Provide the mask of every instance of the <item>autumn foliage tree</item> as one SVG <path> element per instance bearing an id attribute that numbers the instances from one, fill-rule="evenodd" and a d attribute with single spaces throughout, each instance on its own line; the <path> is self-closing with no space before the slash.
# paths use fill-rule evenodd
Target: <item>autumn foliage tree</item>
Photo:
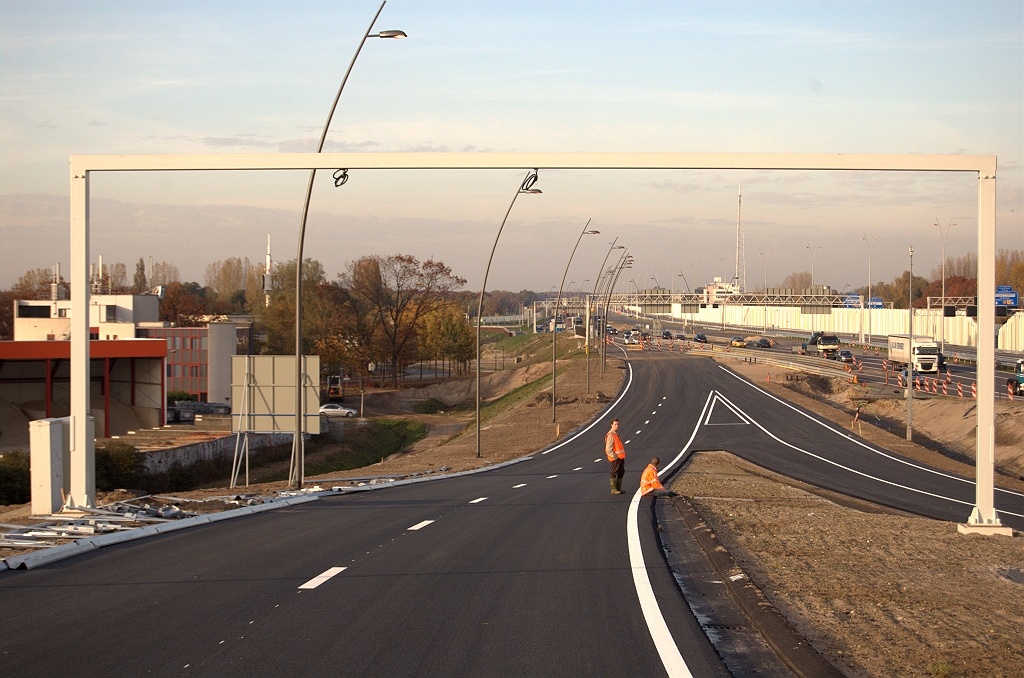
<path id="1" fill-rule="evenodd" d="M 375 255 L 365 257 L 350 263 L 347 271 L 339 276 L 340 283 L 346 291 L 346 298 L 355 318 L 364 325 L 364 329 L 373 331 L 392 366 L 392 385 L 397 388 L 400 368 L 416 353 L 416 340 L 424 319 L 447 303 L 449 294 L 465 284 L 465 280 L 453 274 L 450 268 L 441 262 L 432 260 L 421 262 L 412 255 L 398 255 L 382 256 Z"/>

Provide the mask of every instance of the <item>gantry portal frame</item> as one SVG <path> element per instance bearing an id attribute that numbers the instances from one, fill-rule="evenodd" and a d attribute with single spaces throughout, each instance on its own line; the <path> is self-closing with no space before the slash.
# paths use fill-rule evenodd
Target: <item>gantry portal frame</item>
<path id="1" fill-rule="evenodd" d="M 525 153 L 365 153 L 125 155 L 75 155 L 70 158 L 71 190 L 71 431 L 71 505 L 93 506 L 95 500 L 94 443 L 86 424 L 89 411 L 89 226 L 89 176 L 93 172 L 170 171 L 217 171 L 343 169 L 354 170 L 524 170 L 532 168 L 570 170 L 741 170 L 970 172 L 978 176 L 978 374 L 976 503 L 965 527 L 972 531 L 992 531 L 1002 527 L 994 507 L 994 459 L 995 453 L 994 382 L 995 280 L 996 156 L 938 155 L 746 153 Z"/>

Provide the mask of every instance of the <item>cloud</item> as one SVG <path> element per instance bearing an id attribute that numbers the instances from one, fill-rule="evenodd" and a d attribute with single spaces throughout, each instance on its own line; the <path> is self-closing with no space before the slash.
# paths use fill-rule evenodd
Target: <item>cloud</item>
<path id="1" fill-rule="evenodd" d="M 48 129 L 56 129 L 58 126 L 50 121 L 43 121 L 38 123 L 37 122 L 37 127 Z"/>
<path id="2" fill-rule="evenodd" d="M 820 94 L 823 89 L 823 84 L 817 77 L 812 77 L 808 79 L 807 85 L 811 92 L 815 94 Z"/>
<path id="3" fill-rule="evenodd" d="M 91 121 L 88 123 L 86 123 L 90 126 L 105 126 L 108 124 L 107 123 L 100 121 Z"/>

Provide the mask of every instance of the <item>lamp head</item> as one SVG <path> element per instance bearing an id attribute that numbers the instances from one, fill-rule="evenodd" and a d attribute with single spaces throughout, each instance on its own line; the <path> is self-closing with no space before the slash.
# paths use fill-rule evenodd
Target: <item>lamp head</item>
<path id="1" fill-rule="evenodd" d="M 403 39 L 409 36 L 403 31 L 399 30 L 385 30 L 387 31 L 382 31 L 374 37 L 382 38 L 399 39 Z"/>
<path id="2" fill-rule="evenodd" d="M 542 190 L 533 188 L 538 179 L 538 170 L 534 169 L 533 173 L 529 175 L 524 179 L 519 192 L 529 194 L 541 194 Z"/>

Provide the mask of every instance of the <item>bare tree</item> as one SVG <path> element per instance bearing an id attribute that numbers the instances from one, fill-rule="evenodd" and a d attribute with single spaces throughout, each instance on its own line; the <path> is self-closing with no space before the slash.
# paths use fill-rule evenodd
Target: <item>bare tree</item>
<path id="1" fill-rule="evenodd" d="M 418 331 L 424 318 L 438 309 L 447 301 L 449 293 L 465 284 L 466 280 L 452 274 L 452 270 L 441 262 L 430 260 L 422 262 L 410 255 L 392 255 L 384 257 L 374 255 L 362 258 L 349 264 L 348 272 L 340 276 L 355 317 L 360 318 L 364 332 L 372 327 L 380 339 L 383 350 L 392 363 L 392 384 L 397 389 L 399 372 L 406 352 L 414 350 Z"/>
<path id="2" fill-rule="evenodd" d="M 795 272 L 788 275 L 783 281 L 781 286 L 799 291 L 809 288 L 812 285 L 811 274 L 808 270 L 803 272 Z"/>

